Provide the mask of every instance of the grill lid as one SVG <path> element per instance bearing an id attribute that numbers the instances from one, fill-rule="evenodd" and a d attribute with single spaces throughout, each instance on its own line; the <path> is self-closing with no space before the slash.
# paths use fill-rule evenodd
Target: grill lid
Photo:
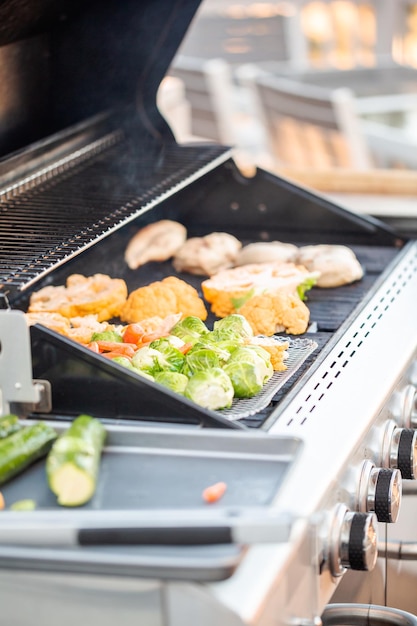
<path id="1" fill-rule="evenodd" d="M 161 133 L 169 137 L 171 132 L 156 108 L 156 92 L 198 7 L 200 0 L 88 0 L 4 0 L 0 8 L 0 157 L 104 111 L 135 106 L 139 126 L 154 135 Z"/>

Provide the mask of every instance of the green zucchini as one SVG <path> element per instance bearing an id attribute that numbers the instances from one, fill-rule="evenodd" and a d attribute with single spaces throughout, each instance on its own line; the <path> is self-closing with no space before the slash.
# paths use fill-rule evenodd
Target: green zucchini
<path id="1" fill-rule="evenodd" d="M 24 426 L 19 430 L 4 439 L 0 440 L 0 484 L 4 483 L 21 472 L 36 460 L 45 456 L 49 451 L 53 443 L 58 435 L 52 427 L 43 422 L 39 422 L 29 426 Z"/>
<path id="2" fill-rule="evenodd" d="M 11 414 L 0 417 L 0 440 L 7 437 L 21 429 L 21 424 L 17 415 Z"/>
<path id="3" fill-rule="evenodd" d="M 102 451 L 106 436 L 105 428 L 99 420 L 88 415 L 80 415 L 74 420 L 69 428 L 56 440 L 47 457 L 46 464 L 46 471 L 49 487 L 56 496 L 59 504 L 63 506 L 81 506 L 90 500 L 95 492 Z"/>

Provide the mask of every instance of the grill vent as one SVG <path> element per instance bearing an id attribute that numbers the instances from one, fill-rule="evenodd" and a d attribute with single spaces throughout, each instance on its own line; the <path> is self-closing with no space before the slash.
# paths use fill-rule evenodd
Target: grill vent
<path id="1" fill-rule="evenodd" d="M 343 371 L 354 364 L 355 355 L 361 350 L 366 349 L 366 342 L 375 328 L 383 319 L 388 310 L 395 304 L 398 297 L 410 284 L 417 277 L 417 246 L 414 246 L 414 253 L 406 262 L 397 273 L 393 272 L 387 279 L 383 286 L 372 301 L 352 324 L 337 347 L 328 356 L 328 366 L 322 373 L 320 369 L 321 377 L 309 386 L 305 396 L 301 396 L 300 403 L 293 412 L 289 413 L 286 424 L 288 427 L 303 426 L 307 423 L 310 417 L 316 410 L 330 388 L 342 383 Z"/>

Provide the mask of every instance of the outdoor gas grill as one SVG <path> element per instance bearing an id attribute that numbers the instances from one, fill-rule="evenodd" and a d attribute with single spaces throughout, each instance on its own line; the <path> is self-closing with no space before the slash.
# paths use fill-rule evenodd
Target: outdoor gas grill
<path id="1" fill-rule="evenodd" d="M 1 107 L 0 116 L 0 291 L 4 310 L 0 312 L 0 381 L 2 408 L 15 410 L 28 420 L 47 420 L 61 432 L 78 413 L 89 413 L 104 421 L 109 432 L 99 486 L 91 504 L 76 510 L 59 510 L 47 490 L 41 463 L 2 488 L 7 502 L 31 495 L 38 501 L 37 511 L 21 513 L 3 511 L 0 520 L 0 596 L 4 624 L 60 624 L 82 623 L 168 625 L 317 624 L 328 602 L 339 595 L 341 601 L 396 605 L 399 597 L 387 564 L 403 538 L 395 533 L 403 483 L 409 493 L 417 473 L 417 321 L 417 244 L 374 219 L 358 216 L 299 186 L 264 171 L 246 179 L 236 167 L 229 148 L 212 144 L 178 145 L 155 105 L 156 92 L 199 4 L 198 0 L 54 2 L 4 2 L 0 8 Z M 125 280 L 130 290 L 175 273 L 170 262 L 150 263 L 132 272 L 123 259 L 127 243 L 140 227 L 165 217 L 184 223 L 190 237 L 224 230 L 244 242 L 280 240 L 297 244 L 337 243 L 351 246 L 366 270 L 363 280 L 349 286 L 309 292 L 310 327 L 303 337 L 288 337 L 295 364 L 265 406 L 242 417 L 202 408 L 37 324 L 27 331 L 23 316 L 32 292 L 46 285 L 61 285 L 69 274 L 102 272 Z M 199 496 L 204 485 L 213 480 L 227 480 L 226 497 L 213 508 L 203 507 Z M 200 290 L 198 277 L 176 274 Z"/>

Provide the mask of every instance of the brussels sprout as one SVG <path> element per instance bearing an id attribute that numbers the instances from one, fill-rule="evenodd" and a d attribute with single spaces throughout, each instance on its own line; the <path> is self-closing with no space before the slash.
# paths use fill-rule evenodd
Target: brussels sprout
<path id="1" fill-rule="evenodd" d="M 199 371 L 203 371 L 211 368 L 220 367 L 220 361 L 216 351 L 211 349 L 200 346 L 200 344 L 197 344 L 188 351 L 185 357 L 185 362 L 182 370 L 188 377 Z"/>
<path id="2" fill-rule="evenodd" d="M 234 395 L 234 391 L 232 383 L 230 379 L 223 369 L 219 368 L 213 368 L 204 371 L 196 372 L 189 380 L 184 392 L 184 395 L 201 406 L 213 410 L 228 408 L 231 406 Z"/>
<path id="3" fill-rule="evenodd" d="M 241 346 L 235 350 L 231 356 L 227 364 L 228 365 L 234 362 L 247 363 L 255 366 L 263 385 L 273 376 L 273 367 L 270 358 L 270 354 L 260 346 Z"/>
<path id="4" fill-rule="evenodd" d="M 183 365 L 185 357 L 183 353 L 177 348 L 166 338 L 161 338 L 150 343 L 149 347 L 158 351 L 161 356 L 157 357 L 160 368 L 163 371 L 180 371 Z"/>
<path id="5" fill-rule="evenodd" d="M 257 394 L 263 388 L 263 373 L 260 368 L 254 363 L 242 361 L 237 361 L 229 362 L 224 368 L 224 370 L 229 377 L 232 383 L 234 391 L 234 395 L 238 398 L 250 398 Z"/>
<path id="6" fill-rule="evenodd" d="M 213 326 L 213 332 L 218 340 L 236 340 L 242 342 L 243 339 L 250 338 L 254 335 L 252 328 L 247 320 L 244 316 L 237 314 L 232 314 L 224 318 L 216 321 Z"/>
<path id="7" fill-rule="evenodd" d="M 200 340 L 201 337 L 209 332 L 209 330 L 201 319 L 195 316 L 189 316 L 176 323 L 170 331 L 170 334 L 181 338 L 184 342 L 193 344 Z"/>
<path id="8" fill-rule="evenodd" d="M 177 393 L 183 394 L 188 382 L 188 377 L 184 374 L 178 372 L 166 371 L 158 372 L 155 376 L 155 382 L 156 382 L 168 388 Z"/>
<path id="9" fill-rule="evenodd" d="M 132 364 L 129 358 L 128 358 L 124 356 L 116 356 L 111 359 L 112 361 L 129 369 L 135 369 Z"/>
<path id="10" fill-rule="evenodd" d="M 99 332 L 94 332 L 91 337 L 91 341 L 106 341 L 119 342 L 123 342 L 123 338 L 122 335 L 112 330 L 105 330 L 107 331 Z"/>
<path id="11" fill-rule="evenodd" d="M 209 332 L 208 334 L 204 335 L 200 341 L 196 344 L 195 344 L 193 348 L 202 347 L 208 348 L 216 352 L 221 364 L 225 363 L 229 360 L 230 356 L 235 349 L 240 345 L 241 345 L 239 341 L 235 339 L 235 340 L 228 339 L 224 340 L 218 338 L 215 332 Z"/>
<path id="12" fill-rule="evenodd" d="M 162 355 L 160 352 L 154 349 L 149 346 L 144 346 L 135 352 L 134 356 L 132 358 L 132 364 L 135 368 L 153 376 L 158 372 L 162 370 L 159 360 L 161 359 Z"/>

